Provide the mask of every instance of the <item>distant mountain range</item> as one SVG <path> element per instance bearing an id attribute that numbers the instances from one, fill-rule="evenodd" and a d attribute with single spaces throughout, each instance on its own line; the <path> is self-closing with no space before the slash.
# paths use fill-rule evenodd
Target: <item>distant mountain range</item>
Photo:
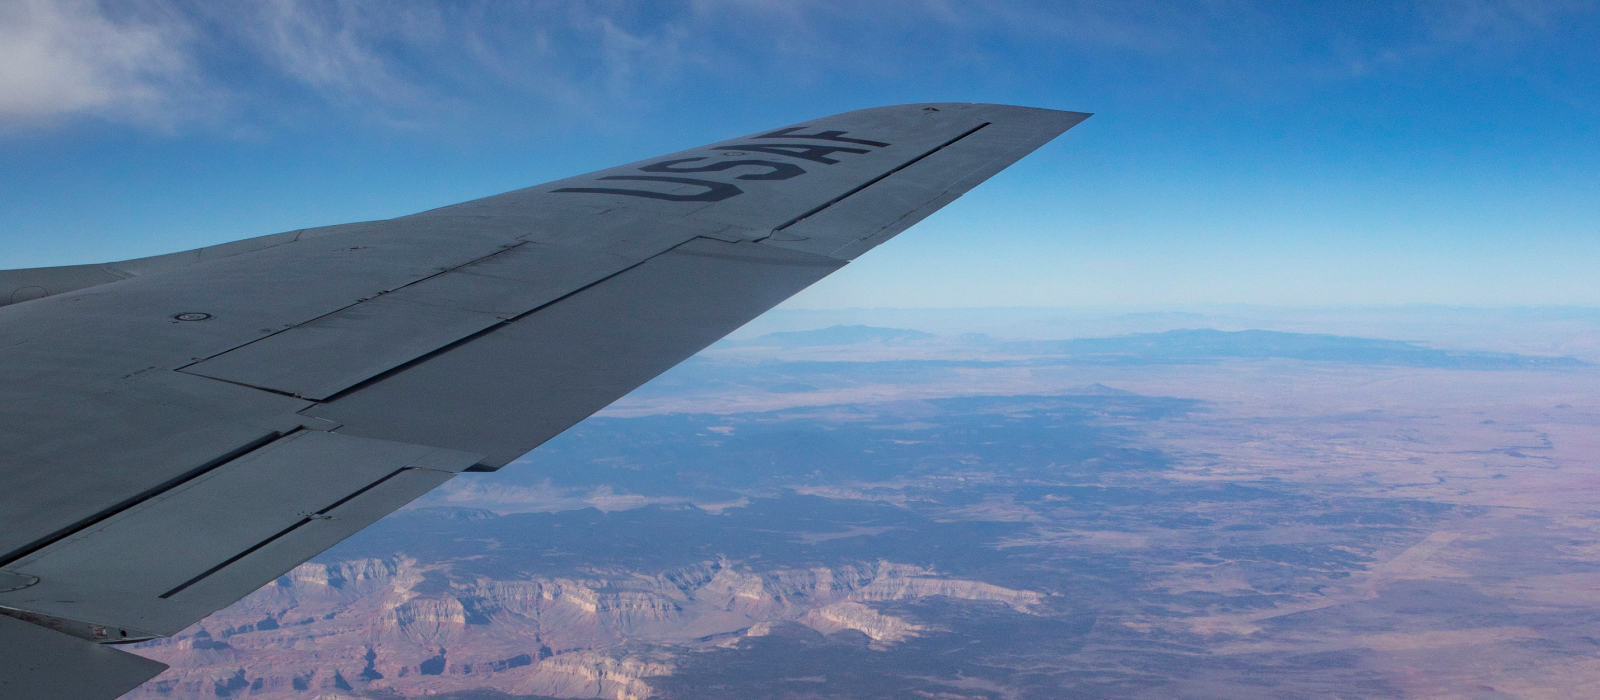
<path id="1" fill-rule="evenodd" d="M 1414 342 L 1318 334 L 1293 333 L 1261 330 L 1223 331 L 1212 329 L 1182 329 L 1156 333 L 1143 333 L 1112 337 L 1035 341 L 998 341 L 976 333 L 960 338 L 966 342 L 984 345 L 1004 353 L 1046 356 L 1066 356 L 1073 363 L 1102 364 L 1181 364 L 1206 363 L 1229 359 L 1283 359 L 1413 367 L 1496 370 L 1513 369 L 1559 370 L 1590 366 L 1573 357 L 1538 356 L 1496 352 L 1441 350 Z M 773 333 L 742 341 L 722 341 L 721 347 L 776 347 L 785 348 L 843 346 L 871 343 L 897 345 L 932 339 L 936 336 L 918 330 L 837 325 L 817 330 Z"/>
<path id="2" fill-rule="evenodd" d="M 1265 359 L 1272 358 L 1376 365 L 1460 369 L 1570 369 L 1589 365 L 1575 358 L 1538 356 L 1493 352 L 1440 350 L 1412 342 L 1314 334 L 1251 330 L 1231 332 L 1208 329 L 1186 329 L 1115 337 L 1049 341 L 1001 342 L 998 347 L 1004 351 L 1040 355 L 1070 355 L 1074 360 L 1112 364 L 1166 364 L 1214 361 L 1224 359 Z"/>
<path id="3" fill-rule="evenodd" d="M 764 347 L 808 347 L 852 345 L 871 342 L 886 343 L 900 343 L 935 338 L 933 334 L 915 330 L 873 327 L 862 325 L 835 325 L 830 327 L 810 331 L 780 332 L 763 335 L 752 339 L 739 341 L 722 341 L 718 345 L 725 347 L 759 346 Z"/>

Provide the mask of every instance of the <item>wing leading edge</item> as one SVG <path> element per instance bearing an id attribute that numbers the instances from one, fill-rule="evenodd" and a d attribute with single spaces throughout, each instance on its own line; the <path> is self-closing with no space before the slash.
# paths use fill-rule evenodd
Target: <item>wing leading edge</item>
<path id="1" fill-rule="evenodd" d="M 0 693 L 29 687 L 29 697 L 111 697 L 159 671 L 156 665 L 97 645 L 172 635 L 463 471 L 496 470 L 913 224 L 1088 116 L 1078 113 L 994 105 L 928 103 L 851 112 L 398 219 L 292 232 L 121 264 L 0 272 L 0 340 L 0 519 L 0 616 Z M 73 689 L 48 680 L 68 667 L 83 667 L 96 679 Z"/>

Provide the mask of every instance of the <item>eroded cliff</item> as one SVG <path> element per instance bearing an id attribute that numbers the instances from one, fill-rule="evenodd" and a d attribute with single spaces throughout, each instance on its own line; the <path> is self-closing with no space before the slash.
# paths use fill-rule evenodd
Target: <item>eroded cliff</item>
<path id="1" fill-rule="evenodd" d="M 638 700 L 652 696 L 651 679 L 673 673 L 673 656 L 747 636 L 766 635 L 775 623 L 800 623 L 825 634 L 857 629 L 881 648 L 938 628 L 878 610 L 874 604 L 939 596 L 957 600 L 998 602 L 1024 613 L 1043 601 L 1041 594 L 941 576 L 925 568 L 883 561 L 803 568 L 766 567 L 720 558 L 660 572 L 618 572 L 592 578 L 459 579 L 448 564 L 423 565 L 408 557 L 305 564 L 240 602 L 173 638 L 138 645 L 135 651 L 170 664 L 173 669 L 129 698 L 303 698 L 320 694 L 332 697 L 383 691 L 405 697 L 483 687 L 517 695 Z"/>

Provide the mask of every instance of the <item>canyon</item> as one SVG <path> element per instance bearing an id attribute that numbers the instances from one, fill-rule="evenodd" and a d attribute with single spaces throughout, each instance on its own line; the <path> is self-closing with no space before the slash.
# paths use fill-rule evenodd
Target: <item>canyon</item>
<path id="1" fill-rule="evenodd" d="M 851 631 L 867 636 L 878 649 L 918 635 L 930 627 L 876 611 L 866 603 L 934 597 L 998 603 L 1023 613 L 1043 602 L 1041 594 L 940 576 L 924 568 L 884 561 L 834 568 L 756 570 L 744 562 L 718 560 L 651 574 L 634 572 L 608 578 L 451 581 L 448 564 L 426 566 L 409 557 L 305 564 L 198 627 L 175 638 L 140 644 L 141 653 L 171 664 L 174 670 L 128 697 L 224 697 L 287 698 L 352 691 L 357 683 L 366 692 L 395 691 L 407 696 L 445 691 L 466 684 L 509 694 L 642 700 L 652 695 L 651 678 L 672 673 L 674 657 L 747 636 L 764 636 L 783 623 L 800 624 L 827 635 Z M 409 517 L 463 517 L 446 508 L 408 513 Z M 639 643 L 673 648 L 671 653 L 637 653 Z M 227 675 L 247 658 L 248 671 Z"/>

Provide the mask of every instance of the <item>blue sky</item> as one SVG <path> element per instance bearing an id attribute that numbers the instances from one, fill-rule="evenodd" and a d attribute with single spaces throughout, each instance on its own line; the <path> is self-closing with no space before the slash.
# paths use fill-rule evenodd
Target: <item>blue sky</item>
<path id="1" fill-rule="evenodd" d="M 0 268 L 96 262 L 158 253 L 296 228 L 402 215 L 834 112 L 883 104 L 926 101 L 1000 102 L 1094 112 L 1097 116 L 912 230 L 790 302 L 806 308 L 1230 303 L 1540 305 L 1600 305 L 1600 51 L 1600 11 L 1591 3 L 1461 0 L 1433 2 L 1040 2 L 699 0 L 684 2 L 273 0 L 242 2 L 10 0 L 0 10 Z"/>

